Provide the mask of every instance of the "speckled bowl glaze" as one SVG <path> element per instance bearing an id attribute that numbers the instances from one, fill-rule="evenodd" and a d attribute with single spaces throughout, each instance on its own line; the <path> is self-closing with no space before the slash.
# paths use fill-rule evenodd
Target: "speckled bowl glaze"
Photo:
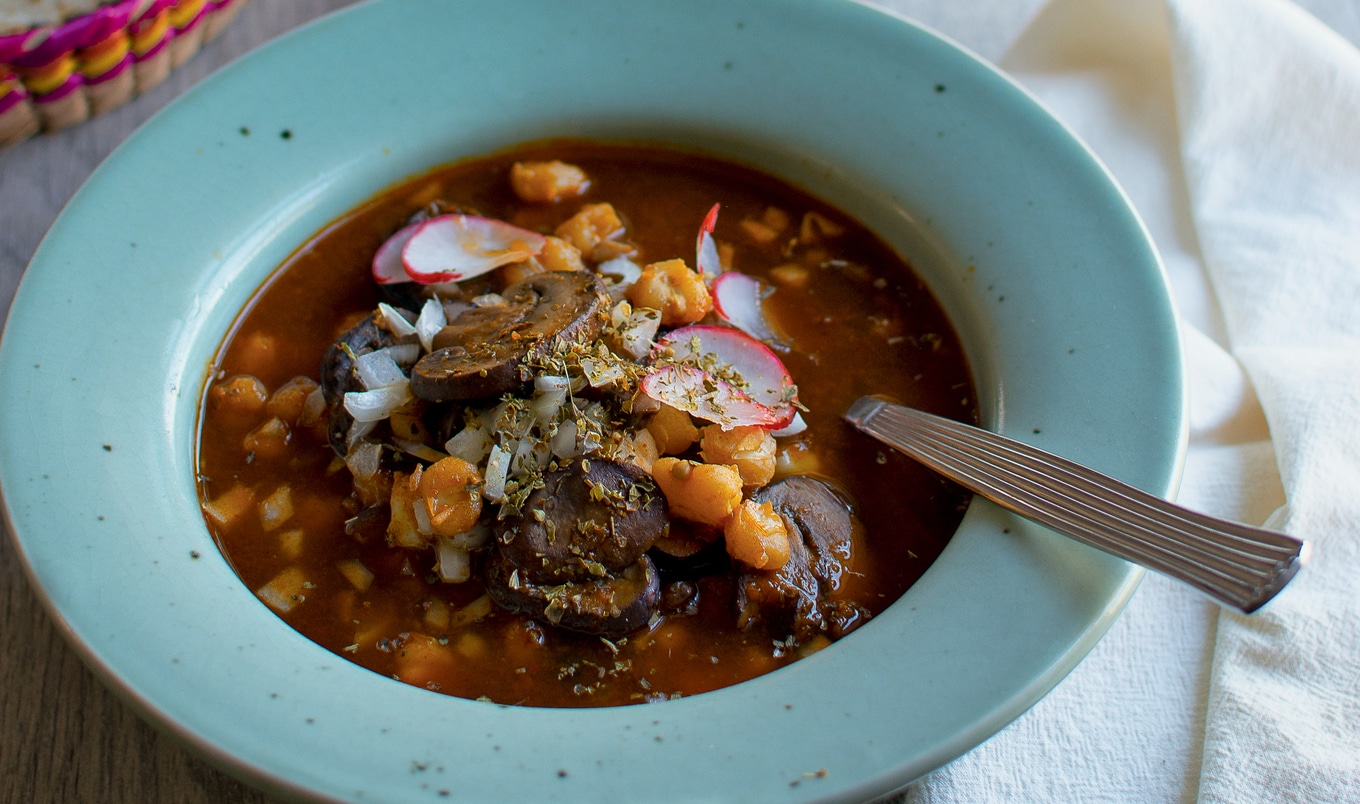
<path id="1" fill-rule="evenodd" d="M 900 601 L 848 638 L 788 668 L 728 689 L 653 705 L 579 711 L 513 708 L 438 696 L 351 665 L 298 636 L 241 585 L 207 534 L 194 491 L 196 413 L 207 365 L 241 307 L 275 267 L 312 233 L 383 188 L 434 165 L 553 135 L 651 139 L 705 149 L 773 171 L 854 213 L 913 260 L 953 318 L 974 365 L 985 424 L 1163 495 L 1174 488 L 1184 447 L 1184 397 L 1175 321 L 1157 255 L 1120 189 L 1068 131 L 1006 77 L 942 38 L 873 8 L 841 0 L 693 0 L 645 4 L 620 0 L 374 0 L 312 24 L 231 65 L 164 111 L 114 154 L 75 197 L 41 246 L 18 292 L 0 348 L 0 477 L 8 519 L 37 591 L 88 665 L 138 711 L 232 773 L 271 791 L 305 798 L 380 801 L 864 800 L 889 793 L 977 745 L 1033 704 L 1074 666 L 1109 627 L 1141 578 L 1138 570 L 976 501 L 942 557 Z"/>

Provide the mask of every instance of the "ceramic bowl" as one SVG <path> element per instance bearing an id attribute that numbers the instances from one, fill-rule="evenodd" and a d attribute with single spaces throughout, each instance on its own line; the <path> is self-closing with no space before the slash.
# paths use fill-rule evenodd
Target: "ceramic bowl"
<path id="1" fill-rule="evenodd" d="M 227 67 L 165 110 L 114 153 L 70 203 L 37 252 L 15 300 L 0 349 L 0 478 L 11 529 L 38 592 L 85 661 L 134 708 L 229 772 L 275 793 L 330 800 L 737 800 L 863 800 L 886 794 L 973 748 L 1032 705 L 1079 661 L 1112 623 L 1140 579 L 1140 570 L 975 501 L 941 558 L 895 605 L 846 639 L 790 667 L 726 689 L 660 704 L 592 710 L 514 708 L 434 695 L 358 668 L 300 637 L 246 590 L 214 547 L 197 504 L 193 462 L 197 410 L 207 366 L 242 306 L 276 266 L 319 228 L 385 187 L 441 163 L 555 136 L 647 139 L 709 150 L 771 171 L 854 214 L 911 259 L 955 322 L 974 368 L 984 424 L 1163 495 L 1174 488 L 1184 447 L 1184 399 L 1175 323 L 1161 266 L 1146 233 L 1118 186 L 1072 134 L 1004 75 L 943 38 L 867 5 L 835 0 L 698 0 L 645 4 L 612 0 L 373 0 L 311 24 Z"/>

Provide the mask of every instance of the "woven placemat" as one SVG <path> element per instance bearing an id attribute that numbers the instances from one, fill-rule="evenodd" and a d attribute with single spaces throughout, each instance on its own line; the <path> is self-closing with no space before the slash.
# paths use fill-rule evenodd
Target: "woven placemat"
<path id="1" fill-rule="evenodd" d="M 224 29 L 248 0 L 116 0 L 63 22 L 0 35 L 0 149 L 40 133 L 69 127 L 116 107 L 154 87 Z"/>

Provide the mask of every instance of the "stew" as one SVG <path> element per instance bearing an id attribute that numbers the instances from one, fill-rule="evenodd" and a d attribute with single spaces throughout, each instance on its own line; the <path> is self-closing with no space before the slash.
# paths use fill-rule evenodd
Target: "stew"
<path id="1" fill-rule="evenodd" d="M 963 421 L 976 421 L 975 396 L 966 359 L 945 315 L 911 267 L 860 224 L 812 196 L 754 169 L 659 146 L 552 140 L 448 166 L 393 187 L 325 229 L 295 253 L 254 296 L 220 351 L 205 392 L 197 457 L 205 518 L 223 553 L 245 584 L 293 628 L 344 658 L 397 680 L 461 697 L 535 706 L 617 706 L 697 694 L 753 678 L 814 652 L 856 629 L 896 600 L 941 552 L 970 498 L 963 490 L 853 431 L 840 416 L 856 397 L 872 392 Z"/>

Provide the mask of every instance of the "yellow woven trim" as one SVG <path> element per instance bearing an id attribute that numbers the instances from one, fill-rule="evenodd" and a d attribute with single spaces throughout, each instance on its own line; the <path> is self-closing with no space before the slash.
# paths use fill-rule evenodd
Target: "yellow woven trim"
<path id="1" fill-rule="evenodd" d="M 163 11 L 154 18 L 153 23 L 135 34 L 132 41 L 132 50 L 139 57 L 152 50 L 164 40 L 170 28 L 169 12 Z"/>
<path id="2" fill-rule="evenodd" d="M 199 14 L 206 4 L 206 0 L 182 0 L 170 9 L 170 23 L 177 29 L 182 28 L 192 22 Z"/>
<path id="3" fill-rule="evenodd" d="M 130 39 L 124 31 L 118 30 L 101 42 L 79 52 L 80 62 L 80 71 L 88 78 L 96 78 L 103 75 L 121 63 L 130 51 Z"/>
<path id="4" fill-rule="evenodd" d="M 39 68 L 29 71 L 23 71 L 25 85 L 33 95 L 41 95 L 57 89 L 64 85 L 76 69 L 76 59 L 68 53 Z"/>

